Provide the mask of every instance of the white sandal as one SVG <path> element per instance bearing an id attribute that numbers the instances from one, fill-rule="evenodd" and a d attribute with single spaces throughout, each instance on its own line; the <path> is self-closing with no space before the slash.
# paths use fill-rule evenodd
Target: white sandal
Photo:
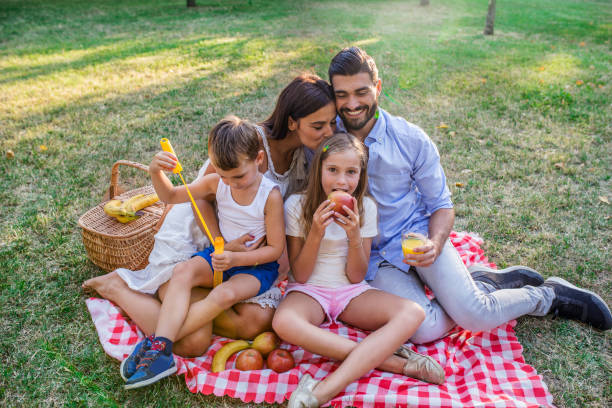
<path id="1" fill-rule="evenodd" d="M 409 377 L 418 379 L 426 382 L 440 385 L 444 383 L 445 379 L 445 374 L 444 370 L 437 361 L 430 356 L 421 354 L 414 351 L 406 345 L 402 345 L 394 354 L 404 358 L 407 360 L 403 369 L 403 374 Z"/>
<path id="2" fill-rule="evenodd" d="M 308 374 L 304 374 L 301 378 L 296 389 L 292 393 L 288 403 L 287 408 L 318 408 L 320 405 L 318 401 L 312 392 L 315 387 L 320 381 L 315 380 Z"/>

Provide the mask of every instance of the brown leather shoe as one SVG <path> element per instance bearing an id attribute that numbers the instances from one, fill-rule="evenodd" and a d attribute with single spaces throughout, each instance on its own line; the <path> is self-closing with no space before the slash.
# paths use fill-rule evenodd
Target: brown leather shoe
<path id="1" fill-rule="evenodd" d="M 404 358 L 407 360 L 404 366 L 403 373 L 406 376 L 418 379 L 426 382 L 440 385 L 444 383 L 445 379 L 445 375 L 444 370 L 436 360 L 427 355 L 420 354 L 414 351 L 406 345 L 402 345 L 394 354 Z"/>
<path id="2" fill-rule="evenodd" d="M 312 393 L 313 390 L 320 381 L 315 380 L 308 374 L 304 374 L 301 378 L 296 389 L 292 393 L 288 403 L 287 408 L 318 408 L 320 405 L 317 399 Z"/>

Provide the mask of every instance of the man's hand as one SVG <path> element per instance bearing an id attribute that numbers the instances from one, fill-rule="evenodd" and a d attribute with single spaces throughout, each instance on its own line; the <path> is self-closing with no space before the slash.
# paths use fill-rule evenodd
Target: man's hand
<path id="1" fill-rule="evenodd" d="M 213 270 L 218 271 L 225 271 L 229 269 L 234 266 L 233 264 L 234 254 L 230 251 L 224 250 L 223 254 L 217 254 L 213 253 L 211 256 Z"/>
<path id="2" fill-rule="evenodd" d="M 417 267 L 424 267 L 429 266 L 434 263 L 440 253 L 442 248 L 440 245 L 429 239 L 427 239 L 424 245 L 417 247 L 413 248 L 413 251 L 419 253 L 412 254 L 408 254 L 409 259 L 404 258 L 403 262 L 409 265 Z"/>
<path id="3" fill-rule="evenodd" d="M 256 241 L 247 246 L 246 242 L 250 241 L 254 238 L 251 234 L 247 233 L 225 244 L 225 250 L 236 252 L 246 252 L 254 250 L 260 247 L 265 241 L 265 235 L 260 238 Z"/>

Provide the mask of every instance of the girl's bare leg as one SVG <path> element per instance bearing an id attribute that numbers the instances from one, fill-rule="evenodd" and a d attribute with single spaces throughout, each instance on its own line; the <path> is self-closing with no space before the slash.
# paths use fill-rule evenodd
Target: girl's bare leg
<path id="1" fill-rule="evenodd" d="M 367 330 L 375 330 L 359 343 L 353 349 L 336 370 L 318 384 L 313 390 L 313 394 L 321 404 L 328 402 L 351 383 L 379 365 L 393 355 L 396 350 L 414 334 L 425 317 L 424 311 L 414 302 L 377 290 L 368 290 L 352 300 L 343 313 L 339 316 L 339 320 L 359 328 Z"/>
<path id="2" fill-rule="evenodd" d="M 291 292 L 283 300 L 274 316 L 273 325 L 274 330 L 283 340 L 301 347 L 309 351 L 335 360 L 342 361 L 357 347 L 358 343 L 322 328 L 318 327 L 325 319 L 325 315 L 319 303 L 309 296 L 299 292 Z M 376 368 L 384 371 L 401 374 L 406 361 L 401 357 L 393 355 L 394 349 L 387 357 L 379 362 Z"/>

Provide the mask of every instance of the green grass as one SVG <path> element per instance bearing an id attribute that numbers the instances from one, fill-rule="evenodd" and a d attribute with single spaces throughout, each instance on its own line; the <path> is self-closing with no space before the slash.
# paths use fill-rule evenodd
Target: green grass
<path id="1" fill-rule="evenodd" d="M 358 43 L 376 58 L 387 97 L 382 97 L 381 106 L 423 127 L 439 147 L 457 211 L 456 229 L 478 232 L 485 240 L 487 255 L 500 266 L 523 264 L 535 267 L 546 276 L 558 275 L 597 292 L 610 304 L 612 300 L 611 256 L 612 207 L 598 197 L 612 201 L 611 137 L 612 7 L 608 1 L 520 0 L 498 2 L 495 36 L 482 36 L 487 0 L 436 0 L 427 8 L 418 7 L 418 1 L 198 1 L 199 8 L 187 9 L 184 1 L 36 1 L 4 0 L 0 5 L 0 298 L 2 313 L 0 320 L 0 406 L 123 406 L 244 406 L 230 399 L 189 394 L 181 376 L 140 391 L 124 392 L 116 363 L 102 352 L 79 286 L 84 279 L 102 273 L 87 260 L 76 223 L 78 216 L 99 202 L 109 183 L 111 163 L 121 158 L 148 163 L 162 137 L 170 137 L 191 177 L 205 157 L 204 143 L 210 126 L 229 112 L 258 121 L 271 112 L 278 91 L 295 75 L 305 70 L 325 76 L 330 58 L 342 47 Z M 612 352 L 610 335 L 573 322 L 544 318 L 521 318 L 516 329 L 527 361 L 543 375 L 559 407 L 608 406 L 612 405 Z M 131 187 L 146 182 L 146 175 L 125 171 L 121 179 Z M 443 121 L 449 128 L 436 128 Z"/>

